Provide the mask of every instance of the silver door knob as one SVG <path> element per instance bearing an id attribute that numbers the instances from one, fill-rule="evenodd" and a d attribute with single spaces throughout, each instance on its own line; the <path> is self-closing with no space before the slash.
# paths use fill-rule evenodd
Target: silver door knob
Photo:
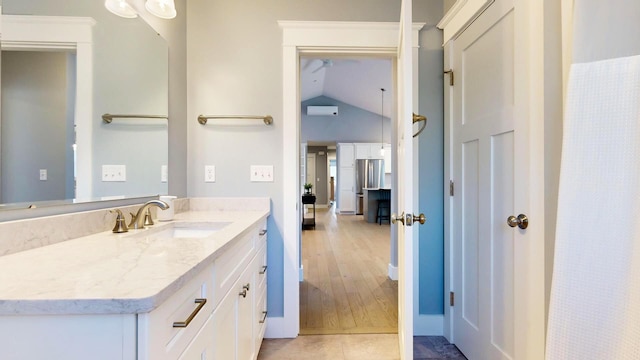
<path id="1" fill-rule="evenodd" d="M 525 214 L 520 214 L 516 217 L 512 215 L 507 218 L 507 224 L 512 228 L 517 226 L 521 229 L 526 229 L 528 226 L 528 218 Z"/>
<path id="2" fill-rule="evenodd" d="M 403 225 L 405 225 L 405 217 L 404 212 L 400 215 L 396 215 L 395 213 L 391 215 L 391 220 L 392 224 L 396 224 L 396 222 L 402 222 Z"/>
<path id="3" fill-rule="evenodd" d="M 419 222 L 421 226 L 422 225 L 426 222 L 426 218 L 424 214 L 422 213 L 421 212 L 418 216 L 414 215 L 410 215 L 412 216 L 412 222 L 414 223 Z"/>

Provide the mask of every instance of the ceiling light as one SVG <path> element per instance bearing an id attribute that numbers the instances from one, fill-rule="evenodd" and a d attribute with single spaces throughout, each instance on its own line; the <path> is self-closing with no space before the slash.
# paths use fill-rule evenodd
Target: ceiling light
<path id="1" fill-rule="evenodd" d="M 175 6 L 174 0 L 147 0 L 145 4 L 145 8 L 152 14 L 160 18 L 165 19 L 170 19 L 175 18 L 177 14 Z"/>
<path id="2" fill-rule="evenodd" d="M 105 0 L 104 4 L 107 10 L 108 10 L 112 13 L 121 17 L 128 18 L 136 18 L 138 15 L 134 8 L 129 4 L 128 4 L 126 0 Z"/>

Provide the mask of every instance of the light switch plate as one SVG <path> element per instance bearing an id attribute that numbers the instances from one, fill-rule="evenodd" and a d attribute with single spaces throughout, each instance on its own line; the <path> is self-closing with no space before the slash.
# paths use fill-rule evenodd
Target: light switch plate
<path id="1" fill-rule="evenodd" d="M 39 172 L 39 180 L 44 181 L 48 180 L 47 179 L 47 169 L 40 169 Z"/>
<path id="2" fill-rule="evenodd" d="M 206 182 L 215 182 L 215 166 L 213 165 L 205 165 L 205 169 L 204 180 Z"/>
<path id="3" fill-rule="evenodd" d="M 273 182 L 273 165 L 250 165 L 250 182 Z"/>
<path id="4" fill-rule="evenodd" d="M 161 182 L 168 182 L 168 166 L 166 165 L 161 165 Z"/>
<path id="5" fill-rule="evenodd" d="M 126 165 L 102 165 L 102 182 L 122 182 L 126 181 Z"/>

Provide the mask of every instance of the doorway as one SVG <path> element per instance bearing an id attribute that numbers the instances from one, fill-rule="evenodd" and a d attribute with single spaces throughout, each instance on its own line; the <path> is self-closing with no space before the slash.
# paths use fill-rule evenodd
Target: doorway
<path id="1" fill-rule="evenodd" d="M 384 148 L 391 152 L 391 122 L 394 94 L 391 58 L 330 54 L 300 57 L 301 143 L 306 146 L 305 182 L 312 184 L 318 207 L 315 228 L 302 231 L 301 262 L 300 305 L 300 334 L 390 333 L 397 333 L 397 281 L 389 279 L 387 266 L 391 261 L 391 229 L 388 222 L 374 223 L 375 216 L 368 218 L 358 211 L 345 211 L 346 196 L 357 204 L 357 197 L 362 198 L 362 193 L 350 188 L 348 192 L 341 191 L 337 196 L 337 207 L 331 207 L 330 190 L 331 159 L 333 159 L 334 178 L 339 184 L 350 176 L 357 178 L 355 171 L 341 171 L 346 166 L 344 154 L 337 156 L 344 144 L 364 151 L 353 151 L 351 162 L 355 163 L 356 158 L 371 159 L 384 156 L 379 151 Z M 391 185 L 391 166 L 380 166 L 378 186 Z M 382 87 L 386 89 L 386 99 L 380 96 Z M 369 212 L 374 215 L 376 210 L 373 205 Z"/>

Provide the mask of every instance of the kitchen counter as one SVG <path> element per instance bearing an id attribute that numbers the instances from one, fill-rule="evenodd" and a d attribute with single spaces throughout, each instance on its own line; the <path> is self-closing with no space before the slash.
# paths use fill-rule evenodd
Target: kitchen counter
<path id="1" fill-rule="evenodd" d="M 270 214 L 268 210 L 260 211 L 192 211 L 176 214 L 172 222 L 159 222 L 145 230 L 133 230 L 119 235 L 108 231 L 59 243 L 0 257 L 0 315 L 29 314 L 129 314 L 151 312 L 201 271 L 246 231 Z M 156 238 L 153 233 L 175 222 L 231 222 L 227 226 L 204 238 Z"/>
<path id="2" fill-rule="evenodd" d="M 390 191 L 390 188 L 363 188 L 364 197 L 363 202 L 363 216 L 365 221 L 371 223 L 376 223 L 377 205 L 377 200 L 381 198 L 381 192 L 386 191 Z"/>

